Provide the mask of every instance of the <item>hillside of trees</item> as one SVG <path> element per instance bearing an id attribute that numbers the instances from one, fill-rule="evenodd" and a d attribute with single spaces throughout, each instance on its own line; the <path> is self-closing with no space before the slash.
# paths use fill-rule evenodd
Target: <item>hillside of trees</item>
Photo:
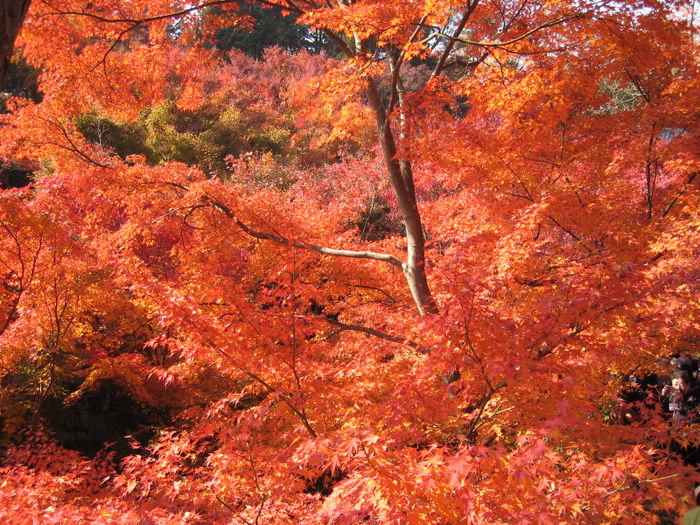
<path id="1" fill-rule="evenodd" d="M 698 411 L 678 419 L 661 394 L 677 356 L 700 357 L 700 83 L 695 0 L 349 0 L 202 0 L 1 0 L 0 16 L 0 521 L 19 524 L 351 524 L 674 523 L 691 507 L 700 443 Z"/>

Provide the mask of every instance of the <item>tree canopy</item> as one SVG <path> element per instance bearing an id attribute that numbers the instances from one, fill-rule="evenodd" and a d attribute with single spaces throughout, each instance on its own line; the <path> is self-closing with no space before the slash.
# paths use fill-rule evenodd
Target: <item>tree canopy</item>
<path id="1" fill-rule="evenodd" d="M 0 401 L 3 448 L 0 517 L 17 522 L 174 523 L 670 523 L 691 507 L 691 485 L 700 478 L 687 453 L 699 445 L 697 423 L 666 418 L 654 389 L 642 391 L 629 377 L 667 374 L 674 354 L 700 356 L 700 178 L 700 82 L 694 0 L 415 0 L 313 1 L 44 0 L 31 2 L 17 43 L 14 60 L 37 70 L 39 97 L 12 93 L 0 118 L 1 163 L 33 172 L 31 186 L 0 191 Z M 256 17 L 276 23 L 245 45 L 248 53 L 221 43 L 254 30 Z M 640 403 L 625 403 L 625 391 L 638 389 Z"/>

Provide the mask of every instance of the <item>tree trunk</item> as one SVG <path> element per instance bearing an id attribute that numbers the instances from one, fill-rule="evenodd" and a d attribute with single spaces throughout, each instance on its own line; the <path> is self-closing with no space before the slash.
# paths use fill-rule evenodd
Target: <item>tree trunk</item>
<path id="1" fill-rule="evenodd" d="M 0 0 L 0 87 L 3 85 L 12 55 L 15 42 L 21 28 L 31 0 Z"/>
<path id="2" fill-rule="evenodd" d="M 374 113 L 385 164 L 388 172 L 389 178 L 399 206 L 406 229 L 407 245 L 407 258 L 402 267 L 405 276 L 414 301 L 421 315 L 428 313 L 437 313 L 438 310 L 428 284 L 425 268 L 425 241 L 421 220 L 413 187 L 412 173 L 406 168 L 402 170 L 401 164 L 397 157 L 396 145 L 380 95 L 374 82 L 370 80 L 367 89 L 367 94 L 370 105 Z"/>

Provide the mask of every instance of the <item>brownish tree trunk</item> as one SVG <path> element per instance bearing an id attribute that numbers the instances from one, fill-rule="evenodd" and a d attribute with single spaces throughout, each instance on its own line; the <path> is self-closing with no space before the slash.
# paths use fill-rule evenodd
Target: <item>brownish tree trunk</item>
<path id="1" fill-rule="evenodd" d="M 21 28 L 31 0 L 0 0 L 0 88 L 3 84 L 13 52 L 15 41 Z"/>
<path id="2" fill-rule="evenodd" d="M 367 91 L 369 103 L 374 113 L 381 143 L 385 165 L 388 171 L 389 179 L 398 203 L 406 229 L 407 245 L 407 258 L 402 267 L 403 271 L 416 306 L 421 314 L 432 313 L 437 313 L 437 307 L 429 287 L 426 272 L 425 240 L 423 232 L 421 219 L 413 186 L 412 174 L 408 165 L 403 170 L 400 162 L 397 158 L 397 152 L 393 134 L 379 94 L 374 83 L 370 80 Z"/>

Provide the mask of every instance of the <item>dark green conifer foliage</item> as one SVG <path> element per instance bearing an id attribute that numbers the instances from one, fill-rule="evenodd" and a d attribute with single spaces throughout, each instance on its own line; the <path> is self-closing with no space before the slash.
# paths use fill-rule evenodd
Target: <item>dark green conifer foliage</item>
<path id="1" fill-rule="evenodd" d="M 294 52 L 304 49 L 313 53 L 317 53 L 322 51 L 333 52 L 334 47 L 322 33 L 297 24 L 298 15 L 272 7 L 263 7 L 258 4 L 241 1 L 239 14 L 249 15 L 254 21 L 252 31 L 233 25 L 217 31 L 215 44 L 218 49 L 225 51 L 236 48 L 257 59 L 261 59 L 266 48 L 276 46 Z M 217 10 L 212 10 L 212 14 L 216 14 Z"/>

